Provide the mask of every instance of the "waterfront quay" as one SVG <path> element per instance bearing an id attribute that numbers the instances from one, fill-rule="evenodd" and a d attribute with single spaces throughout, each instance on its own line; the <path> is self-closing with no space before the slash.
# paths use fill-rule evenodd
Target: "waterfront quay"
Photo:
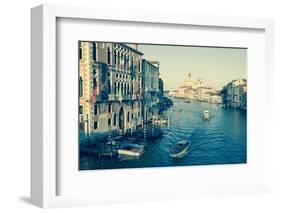
<path id="1" fill-rule="evenodd" d="M 146 142 L 155 140 L 162 137 L 162 132 L 161 127 L 150 122 L 143 127 L 139 126 L 133 131 L 129 131 L 126 133 L 121 135 L 116 131 L 109 131 L 103 134 L 98 134 L 86 135 L 81 132 L 80 135 L 80 156 L 90 157 L 105 158 L 113 158 L 118 157 L 118 149 L 119 149 L 129 144 L 139 145 L 142 146 Z"/>

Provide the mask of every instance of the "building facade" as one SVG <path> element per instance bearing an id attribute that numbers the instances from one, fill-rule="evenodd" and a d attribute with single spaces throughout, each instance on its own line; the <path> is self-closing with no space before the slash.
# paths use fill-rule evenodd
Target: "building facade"
<path id="1" fill-rule="evenodd" d="M 247 80 L 245 79 L 238 79 L 232 81 L 225 86 L 223 88 L 221 92 L 222 99 L 224 104 L 228 107 L 236 108 L 246 110 L 247 108 Z"/>
<path id="2" fill-rule="evenodd" d="M 124 44 L 116 43 L 81 41 L 79 44 L 79 116 L 80 130 L 86 133 L 113 131 L 124 133 L 135 126 L 141 124 L 142 118 L 142 71 L 141 67 L 143 53 L 132 47 Z"/>
<path id="3" fill-rule="evenodd" d="M 164 93 L 164 82 L 161 78 L 160 76 L 158 81 L 160 82 L 158 83 L 159 89 L 159 110 L 162 111 L 165 109 Z"/>
<path id="4" fill-rule="evenodd" d="M 142 107 L 143 105 L 143 110 L 142 110 L 144 122 L 147 122 L 151 120 L 153 116 L 157 116 L 159 113 L 159 102 L 160 104 L 159 95 L 159 63 L 156 64 L 144 59 L 142 61 L 142 74 L 143 80 L 142 78 L 143 86 L 143 102 Z"/>

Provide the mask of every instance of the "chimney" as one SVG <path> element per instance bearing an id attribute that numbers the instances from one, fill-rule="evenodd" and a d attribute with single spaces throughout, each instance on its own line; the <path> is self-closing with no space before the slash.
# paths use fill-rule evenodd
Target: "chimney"
<path id="1" fill-rule="evenodd" d="M 136 42 L 135 47 L 135 49 L 138 50 L 138 44 Z"/>

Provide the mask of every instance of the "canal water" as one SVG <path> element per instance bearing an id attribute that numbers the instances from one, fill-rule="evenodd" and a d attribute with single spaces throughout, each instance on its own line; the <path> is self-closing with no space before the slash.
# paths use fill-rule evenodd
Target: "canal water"
<path id="1" fill-rule="evenodd" d="M 162 126 L 163 136 L 157 140 L 144 142 L 145 148 L 144 154 L 138 158 L 98 158 L 85 156 L 80 158 L 80 170 L 104 169 L 127 168 L 159 167 L 174 166 L 203 165 L 226 164 L 246 163 L 247 159 L 247 134 L 246 111 L 237 110 L 203 102 L 191 101 L 191 103 L 187 103 L 180 99 L 173 99 L 174 106 L 165 112 L 165 116 L 170 117 L 170 125 Z M 186 156 L 178 159 L 172 159 L 169 155 L 171 147 L 180 140 L 190 140 L 191 146 Z M 208 110 L 211 116 L 209 121 L 204 121 L 202 115 L 204 110 Z"/>

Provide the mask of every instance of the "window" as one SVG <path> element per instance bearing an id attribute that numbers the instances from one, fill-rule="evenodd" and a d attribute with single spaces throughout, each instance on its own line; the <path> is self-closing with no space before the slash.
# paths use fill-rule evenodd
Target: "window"
<path id="1" fill-rule="evenodd" d="M 126 69 L 127 58 L 125 54 L 124 55 L 124 69 Z"/>
<path id="2" fill-rule="evenodd" d="M 96 76 L 97 73 L 95 67 L 93 70 L 93 76 Z"/>
<path id="3" fill-rule="evenodd" d="M 117 94 L 117 82 L 115 82 L 114 85 L 114 92 L 116 96 Z"/>
<path id="4" fill-rule="evenodd" d="M 97 53 L 96 48 L 96 44 L 97 43 L 93 42 L 93 60 L 97 61 L 95 60 L 97 59 L 96 54 L 97 56 L 96 51 Z"/>
<path id="5" fill-rule="evenodd" d="M 108 119 L 108 126 L 111 126 L 111 119 Z"/>
<path id="6" fill-rule="evenodd" d="M 124 87 L 122 82 L 121 84 L 121 94 L 123 97 L 123 93 L 124 89 L 123 91 Z"/>
<path id="7" fill-rule="evenodd" d="M 117 58 L 116 54 L 116 50 L 114 50 L 114 63 L 116 66 L 117 61 L 116 63 L 116 56 Z"/>
<path id="8" fill-rule="evenodd" d="M 140 72 L 141 62 L 140 60 L 139 63 L 138 72 Z"/>
<path id="9" fill-rule="evenodd" d="M 132 69 L 134 69 L 133 65 L 134 67 L 134 57 L 132 57 L 131 60 L 131 65 Z"/>
<path id="10" fill-rule="evenodd" d="M 126 86 L 127 86 L 125 82 L 124 87 L 124 94 L 126 95 L 127 94 L 127 90 Z"/>
<path id="11" fill-rule="evenodd" d="M 107 72 L 107 93 L 110 94 L 111 94 L 111 73 L 109 72 Z"/>
<path id="12" fill-rule="evenodd" d="M 98 122 L 96 120 L 94 123 L 94 129 L 98 129 Z"/>
<path id="13" fill-rule="evenodd" d="M 108 112 L 111 113 L 111 111 L 112 105 L 110 104 L 108 104 Z"/>
<path id="14" fill-rule="evenodd" d="M 117 83 L 117 88 L 116 95 L 119 95 L 120 85 L 120 83 Z"/>
<path id="15" fill-rule="evenodd" d="M 94 105 L 94 115 L 97 115 L 98 113 L 98 105 Z"/>
<path id="16" fill-rule="evenodd" d="M 119 66 L 120 64 L 122 70 L 124 67 L 123 52 L 122 54 L 121 52 L 120 57 L 120 61 Z"/>
<path id="17" fill-rule="evenodd" d="M 130 113 L 128 111 L 127 116 L 127 122 L 131 121 L 130 120 Z"/>
<path id="18" fill-rule="evenodd" d="M 110 58 L 111 54 L 110 49 L 108 46 L 107 53 L 107 63 L 110 64 L 111 64 L 111 59 Z"/>
<path id="19" fill-rule="evenodd" d="M 97 86 L 97 72 L 95 68 L 93 70 L 93 88 L 94 90 Z"/>
<path id="20" fill-rule="evenodd" d="M 97 81 L 95 76 L 93 79 L 93 89 L 95 89 L 97 85 Z"/>
<path id="21" fill-rule="evenodd" d="M 127 89 L 127 93 L 129 96 L 130 93 L 129 84 L 128 82 Z"/>
<path id="22" fill-rule="evenodd" d="M 127 58 L 127 66 L 129 66 L 130 59 L 130 55 L 128 55 Z"/>
<path id="23" fill-rule="evenodd" d="M 79 108 L 79 114 L 83 114 L 83 106 L 80 105 Z"/>
<path id="24" fill-rule="evenodd" d="M 116 120 L 116 114 L 114 112 L 113 120 L 114 126 L 116 126 L 116 122 L 117 118 Z"/>
<path id="25" fill-rule="evenodd" d="M 118 51 L 117 58 L 117 63 L 119 67 L 120 64 L 120 53 Z"/>
<path id="26" fill-rule="evenodd" d="M 108 81 L 108 94 L 111 94 L 111 82 L 109 78 Z"/>
<path id="27" fill-rule="evenodd" d="M 81 61 L 82 57 L 82 47 L 80 43 L 79 50 L 79 58 Z"/>
<path id="28" fill-rule="evenodd" d="M 79 82 L 79 96 L 82 97 L 83 97 L 83 80 L 81 76 L 80 75 Z"/>

